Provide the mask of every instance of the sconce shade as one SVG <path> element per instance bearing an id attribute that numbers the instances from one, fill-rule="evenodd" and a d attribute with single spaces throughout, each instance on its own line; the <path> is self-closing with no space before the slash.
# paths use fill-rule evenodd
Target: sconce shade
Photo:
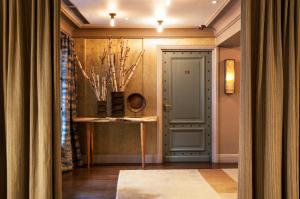
<path id="1" fill-rule="evenodd" d="M 233 94 L 235 91 L 235 60 L 231 59 L 227 59 L 229 60 L 225 60 L 225 93 L 228 94 Z"/>

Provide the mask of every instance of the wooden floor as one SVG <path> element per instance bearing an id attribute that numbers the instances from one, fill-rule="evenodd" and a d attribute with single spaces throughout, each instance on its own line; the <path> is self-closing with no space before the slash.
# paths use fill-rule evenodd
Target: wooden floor
<path id="1" fill-rule="evenodd" d="M 124 170 L 141 169 L 141 166 L 138 164 L 125 164 L 119 165 L 113 164 L 115 165 L 97 165 L 90 169 L 84 168 L 77 169 L 71 172 L 63 173 L 63 199 L 92 199 L 96 198 L 101 199 L 115 199 L 116 193 L 117 184 L 118 176 L 120 170 Z M 159 164 L 147 165 L 146 169 L 206 169 L 229 168 L 237 168 L 237 164 L 222 164 L 200 163 L 167 163 L 163 164 Z"/>

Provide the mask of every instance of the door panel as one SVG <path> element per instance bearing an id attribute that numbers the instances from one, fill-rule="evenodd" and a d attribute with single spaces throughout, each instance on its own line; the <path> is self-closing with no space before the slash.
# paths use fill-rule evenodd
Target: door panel
<path id="1" fill-rule="evenodd" d="M 210 125 L 211 121 L 210 117 L 211 113 L 211 96 L 211 87 L 210 82 L 211 72 L 211 52 L 173 52 L 169 51 L 167 52 L 163 52 L 163 68 L 164 94 L 164 151 L 165 161 L 209 161 L 211 153 L 211 129 Z"/>
<path id="2" fill-rule="evenodd" d="M 190 150 L 197 151 L 204 151 L 205 149 L 205 129 L 203 128 L 170 128 L 170 151 L 192 151 Z"/>
<path id="3" fill-rule="evenodd" d="M 204 71 L 205 67 L 204 61 L 204 57 L 198 58 L 191 58 L 184 57 L 180 58 L 171 58 L 171 64 L 170 68 L 171 78 L 170 80 L 171 82 L 169 86 L 171 99 L 170 100 L 173 107 L 171 118 L 171 123 L 189 123 L 193 122 L 198 123 L 203 123 L 205 119 L 205 98 L 204 100 L 205 94 L 198 92 L 204 90 L 205 80 L 205 75 Z"/>

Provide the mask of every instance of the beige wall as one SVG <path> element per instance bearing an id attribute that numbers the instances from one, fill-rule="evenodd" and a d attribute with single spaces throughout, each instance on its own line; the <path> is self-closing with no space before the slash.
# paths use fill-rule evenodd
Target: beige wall
<path id="1" fill-rule="evenodd" d="M 240 96 L 240 57 L 241 55 L 239 46 L 235 48 L 220 48 L 219 55 L 219 154 L 238 154 L 238 150 L 239 144 L 238 145 L 239 137 L 238 139 L 239 133 L 239 128 Z M 235 65 L 236 78 L 235 83 L 235 93 L 231 95 L 226 95 L 224 92 L 224 59 L 235 59 L 236 64 Z"/>
<path id="2" fill-rule="evenodd" d="M 140 115 L 150 116 L 151 115 L 156 115 L 156 102 L 157 92 L 156 85 L 157 78 L 156 61 L 157 45 L 191 45 L 214 46 L 215 42 L 215 38 L 192 38 L 170 39 L 160 39 L 148 38 L 146 39 L 129 39 L 129 45 L 131 48 L 131 56 L 128 63 L 132 63 L 139 51 L 143 48 L 146 50 L 142 62 L 138 67 L 135 74 L 130 82 L 126 91 L 126 96 L 131 93 L 136 92 L 142 93 L 145 97 L 147 101 L 146 109 Z M 132 124 L 102 124 L 95 127 L 95 155 L 115 155 L 122 154 L 131 155 L 138 154 L 140 145 L 139 140 L 139 126 Z M 108 39 L 89 39 L 75 38 L 76 47 L 76 51 L 84 67 L 89 71 L 89 67 L 95 60 L 99 54 L 108 43 Z M 79 115 L 89 116 L 96 115 L 96 100 L 87 84 L 79 74 L 79 83 L 78 88 L 79 86 Z M 147 127 L 147 154 L 156 154 L 156 141 L 157 137 L 155 125 L 149 124 Z M 85 146 L 82 126 L 80 126 L 80 135 L 84 153 L 85 151 Z M 131 116 L 135 115 L 126 109 L 126 115 Z M 113 40 L 115 46 L 117 40 Z"/>

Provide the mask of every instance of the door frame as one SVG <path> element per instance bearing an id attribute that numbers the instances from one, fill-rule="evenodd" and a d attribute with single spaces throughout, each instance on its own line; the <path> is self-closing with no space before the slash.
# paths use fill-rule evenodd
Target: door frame
<path id="1" fill-rule="evenodd" d="M 156 163 L 162 163 L 163 161 L 163 101 L 163 80 L 162 76 L 163 72 L 162 68 L 162 58 L 164 50 L 177 50 L 208 51 L 212 51 L 212 82 L 211 80 L 212 86 L 212 99 L 211 103 L 212 107 L 212 125 L 211 123 L 212 129 L 212 134 L 211 139 L 212 137 L 211 162 L 215 163 L 219 162 L 218 153 L 218 122 L 218 63 L 219 51 L 218 47 L 214 46 L 185 45 L 158 45 L 157 48 L 157 108 L 156 112 L 158 117 L 157 132 L 157 156 Z"/>

